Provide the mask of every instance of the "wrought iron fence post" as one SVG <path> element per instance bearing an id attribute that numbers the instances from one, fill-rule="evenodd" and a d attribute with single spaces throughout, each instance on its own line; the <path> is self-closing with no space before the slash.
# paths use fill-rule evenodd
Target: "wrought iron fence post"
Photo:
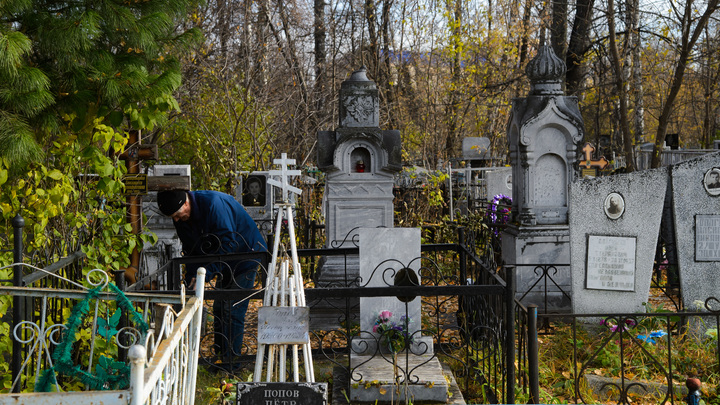
<path id="1" fill-rule="evenodd" d="M 13 343 L 12 362 L 11 366 L 12 374 L 12 380 L 13 382 L 20 372 L 22 359 L 22 345 L 18 339 L 14 336 L 15 327 L 22 321 L 21 316 L 24 312 L 24 300 L 16 294 L 13 298 L 13 317 L 12 328 L 10 332 Z M 21 215 L 17 214 L 12 221 L 14 233 L 13 263 L 19 263 L 23 262 L 23 230 L 25 222 Z M 13 285 L 17 287 L 22 287 L 22 282 L 23 274 L 21 265 L 15 265 L 13 268 Z M 19 393 L 21 384 L 18 384 L 13 387 L 12 392 Z"/>
<path id="2" fill-rule="evenodd" d="M 458 227 L 457 231 L 458 235 L 459 256 L 460 272 L 460 279 L 461 283 L 466 284 L 473 284 L 468 282 L 467 281 L 467 275 L 465 241 L 465 227 Z"/>
<path id="3" fill-rule="evenodd" d="M 505 358 L 507 371 L 506 377 L 507 381 L 506 404 L 515 404 L 515 324 L 515 275 L 515 266 L 508 266 L 505 268 L 506 284 L 505 304 L 506 316 L 506 360 Z"/>
<path id="4" fill-rule="evenodd" d="M 310 249 L 316 249 L 316 243 L 315 241 L 316 237 L 316 222 L 314 219 L 310 221 L 308 228 L 309 236 L 309 243 L 308 245 Z M 316 280 L 315 269 L 315 255 L 310 256 L 310 273 L 313 280 Z"/>
<path id="5" fill-rule="evenodd" d="M 528 304 L 528 311 L 528 365 L 530 392 L 530 404 L 539 404 L 539 371 L 538 348 L 538 338 L 537 323 L 538 307 L 534 304 Z"/>

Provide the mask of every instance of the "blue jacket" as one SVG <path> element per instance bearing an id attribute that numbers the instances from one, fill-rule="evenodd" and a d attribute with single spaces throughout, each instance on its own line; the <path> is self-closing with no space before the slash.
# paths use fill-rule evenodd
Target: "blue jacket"
<path id="1" fill-rule="evenodd" d="M 224 193 L 213 191 L 188 192 L 191 206 L 191 213 L 189 221 L 178 221 L 174 222 L 176 230 L 186 256 L 195 256 L 215 254 L 240 253 L 267 251 L 267 245 L 255 222 L 240 204 L 232 197 Z M 221 263 L 206 264 L 186 264 L 186 280 L 194 278 L 198 267 L 205 266 L 208 272 L 208 278 L 221 271 Z M 232 268 L 246 270 L 257 267 L 258 263 L 253 261 L 242 263 L 233 263 Z"/>

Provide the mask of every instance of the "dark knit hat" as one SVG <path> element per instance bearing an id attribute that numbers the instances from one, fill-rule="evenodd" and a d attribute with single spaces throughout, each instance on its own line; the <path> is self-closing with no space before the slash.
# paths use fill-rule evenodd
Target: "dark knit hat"
<path id="1" fill-rule="evenodd" d="M 160 211 L 166 216 L 170 216 L 177 212 L 181 208 L 185 202 L 187 197 L 186 191 L 182 190 L 166 190 L 158 192 L 157 198 L 157 204 Z"/>

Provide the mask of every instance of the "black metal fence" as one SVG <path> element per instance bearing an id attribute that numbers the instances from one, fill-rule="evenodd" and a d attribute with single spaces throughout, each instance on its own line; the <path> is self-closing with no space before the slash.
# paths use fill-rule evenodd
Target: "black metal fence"
<path id="1" fill-rule="evenodd" d="M 407 338 L 418 343 L 407 346 L 405 353 L 424 354 L 448 364 L 464 394 L 478 401 L 493 403 L 514 403 L 516 395 L 527 396 L 531 390 L 526 346 L 528 318 L 524 308 L 515 301 L 512 268 L 498 268 L 492 237 L 477 232 L 488 232 L 488 227 L 468 228 L 452 226 L 423 229 L 423 238 L 430 241 L 452 238 L 452 243 L 427 243 L 422 246 L 422 257 L 417 258 L 419 282 L 396 286 L 396 272 L 378 271 L 376 276 L 382 278 L 381 286 L 369 287 L 369 280 L 359 280 L 351 268 L 357 259 L 359 248 L 303 249 L 299 251 L 307 284 L 305 292 L 313 316 L 330 308 L 333 315 L 330 326 L 314 326 L 312 330 L 312 347 L 315 360 L 333 365 L 348 377 L 343 383 L 345 389 L 364 380 L 357 366 L 351 362 L 351 355 L 363 344 L 374 341 L 376 349 L 371 351 L 370 356 L 387 358 L 387 353 L 381 348 L 387 337 L 361 328 L 358 320 L 359 298 L 390 297 L 394 299 L 413 296 L 420 296 L 422 316 L 414 320 L 418 325 Z M 195 257 L 169 258 L 155 271 L 148 272 L 135 284 L 127 287 L 127 291 L 177 292 L 183 283 L 181 276 L 183 267 L 198 264 L 232 268 L 231 263 L 253 262 L 260 270 L 252 288 L 244 289 L 223 279 L 222 271 L 210 282 L 206 294 L 207 303 L 213 302 L 213 310 L 207 305 L 201 361 L 206 366 L 230 371 L 253 370 L 257 343 L 253 329 L 257 326 L 252 302 L 258 304 L 262 297 L 269 256 L 266 252 L 245 254 L 211 254 Z M 37 272 L 24 274 L 21 268 L 15 272 L 15 285 L 31 285 L 43 288 L 66 288 L 58 278 L 45 278 L 46 273 L 57 273 L 69 280 L 82 280 L 83 253 L 76 252 Z M 244 299 L 251 302 L 242 347 L 235 347 L 227 331 L 232 329 L 232 317 L 216 309 L 219 304 L 229 306 Z M 317 269 L 326 259 L 339 256 L 348 267 L 340 284 L 324 283 L 318 278 Z M 33 320 L 37 315 L 33 304 L 17 296 L 13 306 L 13 327 L 24 320 Z M 67 301 L 50 301 L 49 312 L 55 316 L 53 322 L 62 323 Z M 16 263 L 23 262 L 22 227 L 19 217 L 15 237 Z M 23 358 L 23 345 L 15 338 L 13 352 L 13 365 Z M 415 370 L 408 363 L 399 365 L 400 373 L 413 381 Z M 398 312 L 395 317 L 416 315 Z M 323 226 L 315 226 L 310 232 L 321 230 Z"/>
<path id="2" fill-rule="evenodd" d="M 717 337 L 720 326 L 720 301 L 712 296 L 693 312 L 670 312 L 610 314 L 550 314 L 541 316 L 554 324 L 554 337 L 544 339 L 555 343 L 549 345 L 546 341 L 545 353 L 541 353 L 540 377 L 549 391 L 547 395 L 572 399 L 571 403 L 614 403 L 621 404 L 644 403 L 671 404 L 684 403 L 689 392 L 686 386 L 686 378 L 696 378 L 703 382 L 703 395 L 707 404 L 719 403 L 717 388 L 720 381 L 720 342 Z M 567 357 L 567 361 L 556 361 L 563 354 Z"/>
<path id="3" fill-rule="evenodd" d="M 357 273 L 358 248 L 298 249 L 306 282 L 305 294 L 311 313 L 311 342 L 314 360 L 334 366 L 340 374 L 347 376 L 342 387 L 348 391 L 352 385 L 364 382 L 364 377 L 356 364 L 351 363 L 351 354 L 388 358 L 381 346 L 388 336 L 361 329 L 359 302 L 363 298 L 389 297 L 394 300 L 417 296 L 421 302 L 421 318 L 413 320 L 416 326 L 406 337 L 408 341 L 421 342 L 407 345 L 404 352 L 438 359 L 451 366 L 458 383 L 465 395 L 492 403 L 513 403 L 516 392 L 528 393 L 528 386 L 526 349 L 516 350 L 516 344 L 526 345 L 527 317 L 523 311 L 518 317 L 513 286 L 506 283 L 513 268 L 496 269 L 493 257 L 482 261 L 475 256 L 476 249 L 457 243 L 422 245 L 422 256 L 414 260 L 419 282 L 396 286 L 397 270 L 379 269 L 372 274 L 380 280 L 362 280 Z M 263 297 L 268 255 L 264 253 L 248 254 L 212 255 L 171 259 L 156 272 L 128 288 L 139 289 L 149 286 L 170 290 L 179 287 L 181 266 L 196 263 L 212 265 L 252 261 L 258 265 L 260 270 L 253 289 L 222 288 L 222 276 L 212 279 L 205 293 L 206 302 L 212 301 L 214 309 L 206 308 L 207 320 L 201 350 L 201 365 L 240 373 L 253 371 L 257 346 L 255 308 Z M 233 329 L 231 316 L 219 319 L 218 304 L 225 302 L 233 304 L 246 299 L 250 301 L 242 347 L 231 345 L 232 338 L 226 332 Z M 341 277 L 332 281 L 323 281 L 316 270 L 329 260 L 342 264 Z M 407 363 L 398 365 L 398 370 L 411 381 L 416 377 L 414 367 Z M 522 381 L 516 388 L 515 368 L 516 352 L 520 354 Z M 457 240 L 476 240 L 474 233 L 462 228 L 457 230 Z M 393 314 L 396 322 L 405 317 L 413 318 L 418 315 L 407 312 Z"/>
<path id="4" fill-rule="evenodd" d="M 13 230 L 13 267 L 12 278 L 0 280 L 0 284 L 17 287 L 28 287 L 53 290 L 62 289 L 72 290 L 78 288 L 72 284 L 76 280 L 83 280 L 83 260 L 85 256 L 81 251 L 74 252 L 56 261 L 51 260 L 63 252 L 60 248 L 52 247 L 41 253 L 33 253 L 29 260 L 25 256 L 23 244 L 23 231 L 26 221 L 19 214 L 12 220 Z M 52 324 L 62 324 L 66 319 L 70 301 L 62 298 L 49 296 L 41 312 L 38 306 L 39 301 L 29 296 L 17 294 L 12 296 L 12 312 L 1 314 L 2 320 L 10 325 L 9 332 L 12 342 L 12 354 L 9 360 L 11 374 L 13 382 L 23 369 L 28 381 L 35 373 L 35 359 L 29 355 L 30 346 L 28 336 L 29 332 L 23 328 L 15 328 L 23 322 L 39 323 L 43 321 Z M 20 392 L 22 385 L 16 384 L 12 392 Z M 28 361 L 30 366 L 22 367 L 23 361 Z M 35 265 L 27 265 L 25 261 L 31 261 Z"/>

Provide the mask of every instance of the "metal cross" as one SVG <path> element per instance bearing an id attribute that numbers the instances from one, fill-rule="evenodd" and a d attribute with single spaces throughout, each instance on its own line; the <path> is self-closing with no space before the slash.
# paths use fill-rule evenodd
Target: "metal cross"
<path id="1" fill-rule="evenodd" d="M 582 149 L 585 155 L 585 160 L 580 162 L 580 166 L 584 166 L 584 167 L 589 169 L 593 167 L 597 167 L 601 170 L 605 168 L 609 163 L 604 156 L 601 157 L 597 160 L 592 161 L 592 156 L 596 149 L 588 141 Z"/>
<path id="2" fill-rule="evenodd" d="M 282 200 L 286 203 L 288 202 L 288 191 L 298 194 L 302 194 L 302 190 L 296 187 L 292 186 L 288 183 L 288 176 L 299 176 L 302 172 L 299 170 L 288 170 L 288 165 L 295 165 L 295 159 L 287 159 L 286 153 L 281 153 L 281 159 L 274 159 L 273 163 L 281 166 L 281 170 L 270 170 L 269 172 L 270 176 L 280 176 L 282 181 L 278 181 L 271 178 L 267 179 L 267 183 L 282 189 L 283 196 Z"/>

